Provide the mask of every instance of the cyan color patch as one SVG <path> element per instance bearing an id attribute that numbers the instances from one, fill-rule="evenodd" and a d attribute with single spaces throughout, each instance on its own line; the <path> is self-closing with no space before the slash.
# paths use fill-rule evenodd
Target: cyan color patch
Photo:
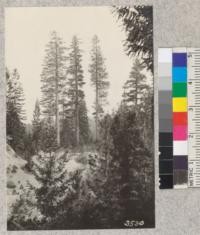
<path id="1" fill-rule="evenodd" d="M 173 67 L 172 70 L 172 76 L 173 82 L 187 82 L 187 67 Z"/>

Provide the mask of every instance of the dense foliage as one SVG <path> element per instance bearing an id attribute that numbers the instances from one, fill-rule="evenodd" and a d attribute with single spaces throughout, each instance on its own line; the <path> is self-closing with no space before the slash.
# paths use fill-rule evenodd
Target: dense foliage
<path id="1" fill-rule="evenodd" d="M 8 143 L 12 146 L 15 151 L 20 152 L 20 153 L 24 151 L 25 147 L 24 143 L 25 131 L 24 118 L 25 120 L 25 113 L 23 108 L 24 102 L 24 94 L 22 86 L 20 80 L 20 76 L 16 68 L 11 73 L 7 68 L 6 73 L 7 90 L 6 101 L 7 110 L 6 113 L 6 121 L 7 119 L 6 125 L 7 139 Z"/>
<path id="2" fill-rule="evenodd" d="M 131 8 L 131 7 L 126 6 L 124 7 L 115 7 L 114 10 L 119 20 L 123 22 L 125 32 L 126 32 L 127 37 L 125 43 L 124 41 L 124 45 L 126 49 L 128 55 L 133 56 L 140 56 L 145 66 L 152 72 L 153 72 L 153 14 L 152 7 L 150 6 L 136 6 Z"/>

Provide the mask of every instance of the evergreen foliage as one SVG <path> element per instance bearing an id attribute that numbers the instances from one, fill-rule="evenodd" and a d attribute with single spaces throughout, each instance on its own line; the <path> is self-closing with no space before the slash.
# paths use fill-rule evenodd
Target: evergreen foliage
<path id="1" fill-rule="evenodd" d="M 24 102 L 23 91 L 18 73 L 15 69 L 11 75 L 7 69 L 6 73 L 7 85 L 7 132 L 8 142 L 17 153 L 21 152 L 25 162 L 19 166 L 11 166 L 6 170 L 10 173 L 25 172 L 27 177 L 31 175 L 37 182 L 37 187 L 28 183 L 21 187 L 21 191 L 17 192 L 16 184 L 11 180 L 7 182 L 9 190 L 15 190 L 19 198 L 11 207 L 12 215 L 7 222 L 10 230 L 42 229 L 82 229 L 125 228 L 124 224 L 127 219 L 141 220 L 145 221 L 144 227 L 154 227 L 154 172 L 153 149 L 153 89 L 148 85 L 144 71 L 146 67 L 152 71 L 152 44 L 151 18 L 151 8 L 137 7 L 133 8 L 121 7 L 115 10 L 123 21 L 127 35 L 126 45 L 128 53 L 132 55 L 140 55 L 134 61 L 130 74 L 124 86 L 124 91 L 121 103 L 116 110 L 109 114 L 104 112 L 107 99 L 109 84 L 108 76 L 98 37 L 94 36 L 92 41 L 91 62 L 89 66 L 90 80 L 95 93 L 94 109 L 95 135 L 94 141 L 91 134 L 87 108 L 84 91 L 85 79 L 82 66 L 82 51 L 80 47 L 80 40 L 77 36 L 73 36 L 67 59 L 64 43 L 56 32 L 52 32 L 50 40 L 46 48 L 46 54 L 41 74 L 42 92 L 42 101 L 36 100 L 32 123 L 25 128 L 23 121 L 25 116 L 23 108 Z M 17 162 L 19 157 L 13 153 L 13 157 Z M 134 29 L 129 24 L 136 25 Z M 38 214 L 32 217 L 33 212 Z"/>
<path id="2" fill-rule="evenodd" d="M 60 113 L 59 107 L 62 102 L 61 98 L 62 98 L 63 87 L 65 86 L 66 74 L 66 62 L 67 58 L 65 54 L 66 48 L 62 40 L 54 30 L 51 34 L 51 38 L 49 42 L 46 47 L 46 54 L 44 60 L 43 68 L 41 76 L 42 88 L 41 86 L 42 96 L 43 94 L 41 102 L 43 114 L 48 118 L 53 117 L 55 120 L 56 133 L 57 143 L 58 147 L 60 144 L 60 118 L 59 111 Z"/>
<path id="3" fill-rule="evenodd" d="M 98 140 L 98 135 L 99 121 L 102 116 L 104 112 L 103 108 L 106 103 L 107 103 L 106 99 L 108 92 L 109 85 L 108 76 L 105 66 L 105 58 L 103 58 L 100 46 L 100 42 L 97 35 L 95 35 L 92 40 L 91 62 L 91 63 L 89 67 L 89 71 L 91 75 L 91 83 L 94 88 L 95 92 L 94 112 L 93 114 L 95 118 L 96 132 L 96 140 Z"/>
<path id="4" fill-rule="evenodd" d="M 143 96 L 144 98 L 145 93 L 149 87 L 146 83 L 146 77 L 142 72 L 142 71 L 145 67 L 142 65 L 138 59 L 136 59 L 133 65 L 130 73 L 129 78 L 125 83 L 124 88 L 123 98 L 124 98 L 123 102 L 128 106 L 134 108 L 139 107 L 139 106 L 142 102 Z"/>
<path id="5" fill-rule="evenodd" d="M 32 139 L 35 152 L 36 153 L 38 153 L 41 148 L 41 137 L 42 133 L 40 132 L 42 132 L 41 117 L 41 113 L 39 101 L 37 98 L 35 105 L 35 108 L 33 113 L 32 128 Z"/>
<path id="6" fill-rule="evenodd" d="M 137 56 L 141 57 L 144 64 L 147 68 L 148 69 L 153 73 L 153 14 L 152 7 L 150 6 L 136 6 L 132 7 L 132 8 L 127 6 L 123 7 L 119 7 L 115 6 L 114 8 L 114 12 L 115 12 L 119 20 L 123 22 L 124 29 L 126 33 L 127 36 L 124 45 L 126 49 L 127 54 L 131 56 Z"/>
<path id="7" fill-rule="evenodd" d="M 80 48 L 80 41 L 77 36 L 73 36 L 69 51 L 69 66 L 67 71 L 68 77 L 68 90 L 67 94 L 69 101 L 67 105 L 67 112 L 71 112 L 71 117 L 73 120 L 73 126 L 75 134 L 74 133 L 75 139 L 75 143 L 77 147 L 80 143 L 81 135 L 80 125 L 81 127 L 80 113 L 81 105 L 85 102 L 84 99 L 85 94 L 84 96 L 83 86 L 85 83 L 83 79 L 84 78 L 83 74 L 82 63 L 81 65 L 82 59 L 82 52 Z"/>
<path id="8" fill-rule="evenodd" d="M 84 99 L 83 98 L 80 102 L 79 108 L 79 112 L 80 128 L 80 144 L 89 144 L 90 136 L 89 124 L 86 104 Z"/>
<path id="9" fill-rule="evenodd" d="M 7 90 L 6 99 L 6 104 L 7 108 L 6 113 L 6 126 L 7 140 L 14 150 L 18 152 L 23 153 L 24 147 L 23 138 L 24 140 L 25 130 L 25 126 L 23 121 L 25 120 L 25 112 L 23 107 L 25 102 L 23 89 L 20 80 L 20 76 L 17 70 L 18 69 L 14 69 L 12 73 L 10 73 L 7 68 L 6 73 Z"/>
<path id="10" fill-rule="evenodd" d="M 43 120 L 42 123 L 41 137 L 41 141 L 42 145 L 41 146 L 41 150 L 45 153 L 51 153 L 55 152 L 58 146 L 57 147 L 56 134 L 56 130 L 54 126 L 51 121 L 52 120 Z"/>

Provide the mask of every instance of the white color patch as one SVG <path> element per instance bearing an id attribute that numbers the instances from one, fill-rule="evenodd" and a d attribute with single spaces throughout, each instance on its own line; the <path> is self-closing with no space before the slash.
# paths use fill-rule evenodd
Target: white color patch
<path id="1" fill-rule="evenodd" d="M 183 155 L 188 155 L 188 141 L 173 141 L 173 154 L 174 156 Z"/>
<path id="2" fill-rule="evenodd" d="M 170 63 L 171 65 L 172 61 L 172 48 L 159 48 L 158 51 L 158 63 Z"/>

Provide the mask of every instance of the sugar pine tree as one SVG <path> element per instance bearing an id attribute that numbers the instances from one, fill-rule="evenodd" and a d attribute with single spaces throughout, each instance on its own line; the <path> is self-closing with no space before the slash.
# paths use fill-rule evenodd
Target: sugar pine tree
<path id="1" fill-rule="evenodd" d="M 42 129 L 41 122 L 41 113 L 40 106 L 38 98 L 35 103 L 35 108 L 33 113 L 32 128 L 33 126 L 32 135 L 32 139 L 34 147 L 36 154 L 40 150 L 41 146 L 41 133 Z"/>
<path id="2" fill-rule="evenodd" d="M 75 138 L 77 147 L 79 145 L 80 141 L 80 103 L 84 98 L 84 93 L 82 88 L 84 84 L 83 78 L 83 71 L 81 63 L 82 61 L 82 56 L 80 46 L 79 48 L 80 43 L 79 38 L 78 40 L 77 36 L 73 36 L 71 45 L 70 46 L 69 60 L 68 75 L 68 88 L 69 86 L 68 93 L 69 100 L 68 105 L 68 113 L 69 111 L 73 114 L 72 115 L 74 122 Z"/>
<path id="3" fill-rule="evenodd" d="M 23 107 L 25 101 L 23 89 L 20 81 L 20 77 L 18 72 L 15 68 L 11 74 L 10 73 L 7 68 L 6 73 L 7 90 L 6 99 L 7 110 L 6 113 L 6 126 L 7 138 L 8 142 L 12 147 L 15 151 L 19 151 L 22 152 L 24 148 L 23 137 L 24 139 L 25 131 L 25 126 L 23 122 L 25 119 L 25 112 Z"/>
<path id="4" fill-rule="evenodd" d="M 101 49 L 99 43 L 100 45 L 100 42 L 96 34 L 93 38 L 92 43 L 91 59 L 91 63 L 89 67 L 89 71 L 91 75 L 91 81 L 93 88 L 94 86 L 95 94 L 94 111 L 96 135 L 96 140 L 98 140 L 98 132 L 99 122 L 100 116 L 104 113 L 103 108 L 106 103 L 107 91 L 109 87 L 109 83 L 107 80 L 108 75 L 104 64 L 105 60 L 102 55 Z"/>
<path id="5" fill-rule="evenodd" d="M 129 78 L 126 82 L 124 86 L 124 92 L 123 97 L 124 101 L 128 106 L 137 108 L 137 104 L 138 106 L 140 104 L 142 99 L 145 92 L 148 88 L 148 86 L 146 83 L 146 77 L 142 72 L 142 71 L 144 68 L 144 67 L 140 62 L 138 59 L 136 59 L 133 65 L 130 73 Z"/>
<path id="6" fill-rule="evenodd" d="M 144 6 L 126 7 L 128 6 L 122 7 L 114 7 L 114 11 L 117 15 L 118 19 L 122 21 L 124 28 L 126 32 L 126 39 L 124 43 L 124 45 L 126 49 L 127 54 L 131 56 L 138 56 L 138 55 L 142 58 L 142 62 L 146 67 L 146 68 L 152 72 L 153 72 L 153 11 L 151 6 L 146 6 L 142 5 Z"/>
<path id="7" fill-rule="evenodd" d="M 60 121 L 59 108 L 61 101 L 63 86 L 65 85 L 66 63 L 67 58 L 65 54 L 66 47 L 65 47 L 63 42 L 61 38 L 57 34 L 54 30 L 51 34 L 51 38 L 49 42 L 46 47 L 46 55 L 44 59 L 44 62 L 41 77 L 42 86 L 41 88 L 42 94 L 42 98 L 41 102 L 44 114 L 49 118 L 50 117 L 55 118 L 56 136 L 58 147 L 60 144 Z"/>

